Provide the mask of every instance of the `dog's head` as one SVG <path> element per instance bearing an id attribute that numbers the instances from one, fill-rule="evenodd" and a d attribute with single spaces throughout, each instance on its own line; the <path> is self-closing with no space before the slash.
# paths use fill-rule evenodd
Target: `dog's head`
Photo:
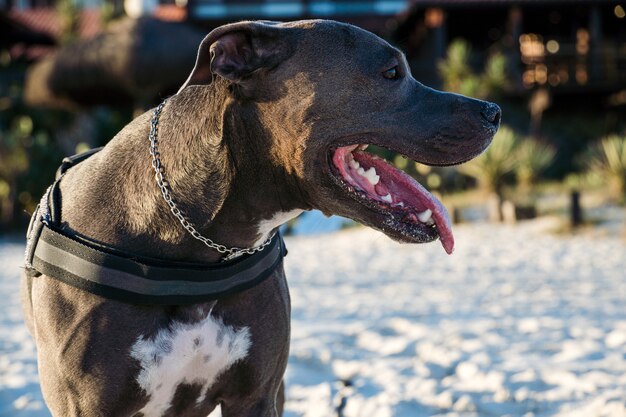
<path id="1" fill-rule="evenodd" d="M 386 161 L 368 152 L 366 148 L 371 144 L 400 153 L 417 162 L 438 166 L 454 165 L 470 160 L 487 148 L 500 123 L 500 108 L 495 104 L 434 90 L 421 84 L 412 77 L 404 55 L 379 37 L 356 27 L 336 22 L 319 20 L 288 23 L 262 22 L 244 22 L 223 26 L 210 33 L 201 44 L 195 68 L 181 91 L 190 86 L 210 84 L 216 76 L 228 82 L 231 105 L 248 107 L 246 115 L 258 119 L 271 143 L 265 146 L 272 169 L 278 169 L 296 183 L 302 208 L 317 208 L 325 213 L 345 216 L 382 231 L 396 240 L 415 243 L 432 241 L 439 237 L 446 251 L 452 252 L 453 242 L 449 217 L 443 205 L 415 180 Z"/>

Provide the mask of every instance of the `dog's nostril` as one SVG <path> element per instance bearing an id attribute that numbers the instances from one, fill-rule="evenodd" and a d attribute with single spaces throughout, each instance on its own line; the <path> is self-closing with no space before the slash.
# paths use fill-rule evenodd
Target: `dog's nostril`
<path id="1" fill-rule="evenodd" d="M 489 122 L 495 125 L 499 125 L 501 118 L 501 110 L 499 106 L 493 103 L 484 103 L 481 110 L 481 115 Z"/>

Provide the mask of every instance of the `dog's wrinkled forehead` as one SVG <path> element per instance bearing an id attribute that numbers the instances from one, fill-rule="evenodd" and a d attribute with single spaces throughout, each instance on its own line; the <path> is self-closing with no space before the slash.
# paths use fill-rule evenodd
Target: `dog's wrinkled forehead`
<path id="1" fill-rule="evenodd" d="M 372 65 L 378 64 L 383 65 L 389 61 L 402 59 L 402 53 L 384 40 L 372 33 L 358 27 L 344 23 L 326 20 L 307 21 L 293 22 L 293 26 L 304 29 L 305 36 L 301 43 L 306 43 L 306 47 L 298 49 L 315 49 L 318 53 L 317 57 L 320 61 L 323 57 L 328 61 L 349 61 L 357 64 Z"/>
<path id="2" fill-rule="evenodd" d="M 348 24 L 325 20 L 293 22 L 291 27 L 302 30 L 294 52 L 271 77 L 272 87 L 296 79 L 303 88 L 306 84 L 314 91 L 315 100 L 311 102 L 310 112 L 313 118 L 333 118 L 344 113 L 353 121 L 355 114 L 361 114 L 387 107 L 403 107 L 402 100 L 408 100 L 414 80 L 411 80 L 410 71 L 403 54 L 384 40 L 369 32 Z M 387 79 L 382 74 L 395 68 L 401 80 L 395 81 Z M 290 90 L 297 94 L 303 94 L 302 88 Z"/>
<path id="3" fill-rule="evenodd" d="M 284 66 L 287 61 L 292 73 L 296 70 L 306 73 L 318 70 L 322 72 L 334 68 L 344 71 L 373 68 L 380 70 L 386 65 L 401 64 L 403 60 L 401 53 L 386 42 L 372 33 L 348 24 L 327 20 L 307 20 L 284 23 L 265 21 L 247 21 L 221 26 L 209 33 L 200 45 L 196 64 L 190 76 L 181 89 L 187 86 L 209 84 L 213 75 L 218 75 L 250 90 L 251 82 L 259 81 L 258 73 Z"/>

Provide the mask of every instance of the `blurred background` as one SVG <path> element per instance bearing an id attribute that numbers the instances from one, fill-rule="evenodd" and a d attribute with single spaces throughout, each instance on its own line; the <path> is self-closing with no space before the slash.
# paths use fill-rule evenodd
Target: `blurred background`
<path id="1" fill-rule="evenodd" d="M 313 1 L 195 0 L 0 0 L 0 230 L 22 229 L 62 157 L 105 144 L 124 124 L 178 89 L 193 66 L 198 43 L 207 32 L 223 23 L 244 19 L 295 20 L 309 18 L 329 18 L 352 23 L 380 35 L 406 52 L 415 77 L 430 86 L 498 102 L 504 109 L 503 126 L 490 150 L 474 162 L 458 168 L 429 168 L 390 154 L 384 155 L 441 195 L 457 221 L 483 219 L 511 221 L 543 214 L 557 214 L 567 219 L 566 227 L 603 220 L 599 209 L 624 203 L 626 188 L 626 2 L 607 0 L 570 0 L 548 1 L 520 0 Z"/>
<path id="2" fill-rule="evenodd" d="M 193 67 L 198 44 L 207 32 L 224 23 L 244 19 L 294 20 L 308 18 L 329 18 L 352 23 L 380 35 L 405 51 L 415 77 L 429 86 L 498 102 L 503 109 L 503 124 L 490 148 L 481 157 L 458 167 L 426 167 L 379 148 L 379 152 L 440 196 L 456 223 L 457 249 L 449 258 L 438 245 L 402 246 L 364 227 L 328 236 L 288 236 L 290 255 L 285 260 L 292 300 L 292 341 L 287 375 L 287 417 L 626 417 L 626 282 L 624 273 L 626 223 L 626 0 L 426 0 L 406 1 L 328 0 L 240 1 L 216 0 L 0 0 L 0 300 L 0 417 L 49 417 L 39 387 L 35 347 L 22 321 L 18 292 L 25 224 L 63 157 L 104 144 L 135 116 L 177 91 Z M 324 219 L 320 212 L 309 212 L 287 225 L 286 232 L 296 235 L 336 230 L 353 223 L 341 218 Z"/>

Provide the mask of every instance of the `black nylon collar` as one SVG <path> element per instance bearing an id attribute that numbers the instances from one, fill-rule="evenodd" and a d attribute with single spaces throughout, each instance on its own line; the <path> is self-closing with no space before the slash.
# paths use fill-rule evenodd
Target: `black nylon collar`
<path id="1" fill-rule="evenodd" d="M 51 186 L 34 214 L 29 228 L 25 262 L 27 271 L 34 276 L 44 274 L 72 286 L 103 297 L 135 304 L 180 305 L 211 301 L 235 294 L 258 285 L 266 279 L 279 267 L 286 252 L 282 238 L 278 232 L 269 244 L 259 252 L 219 263 L 203 264 L 167 261 L 139 256 L 97 243 L 83 237 L 71 236 L 55 225 L 55 212 L 60 211 L 60 192 L 55 192 L 63 172 L 69 167 L 65 166 L 56 182 Z M 80 162 L 86 158 L 74 157 Z"/>
<path id="2" fill-rule="evenodd" d="M 261 251 L 254 254 L 217 264 L 202 265 L 160 261 L 143 258 L 123 256 L 119 251 L 115 254 L 78 241 L 44 224 L 34 252 L 32 266 L 36 271 L 78 288 L 103 297 L 136 304 L 179 305 L 210 301 L 232 295 L 250 288 L 262 282 L 281 264 L 285 249 L 281 238 L 278 233 L 269 245 Z"/>

